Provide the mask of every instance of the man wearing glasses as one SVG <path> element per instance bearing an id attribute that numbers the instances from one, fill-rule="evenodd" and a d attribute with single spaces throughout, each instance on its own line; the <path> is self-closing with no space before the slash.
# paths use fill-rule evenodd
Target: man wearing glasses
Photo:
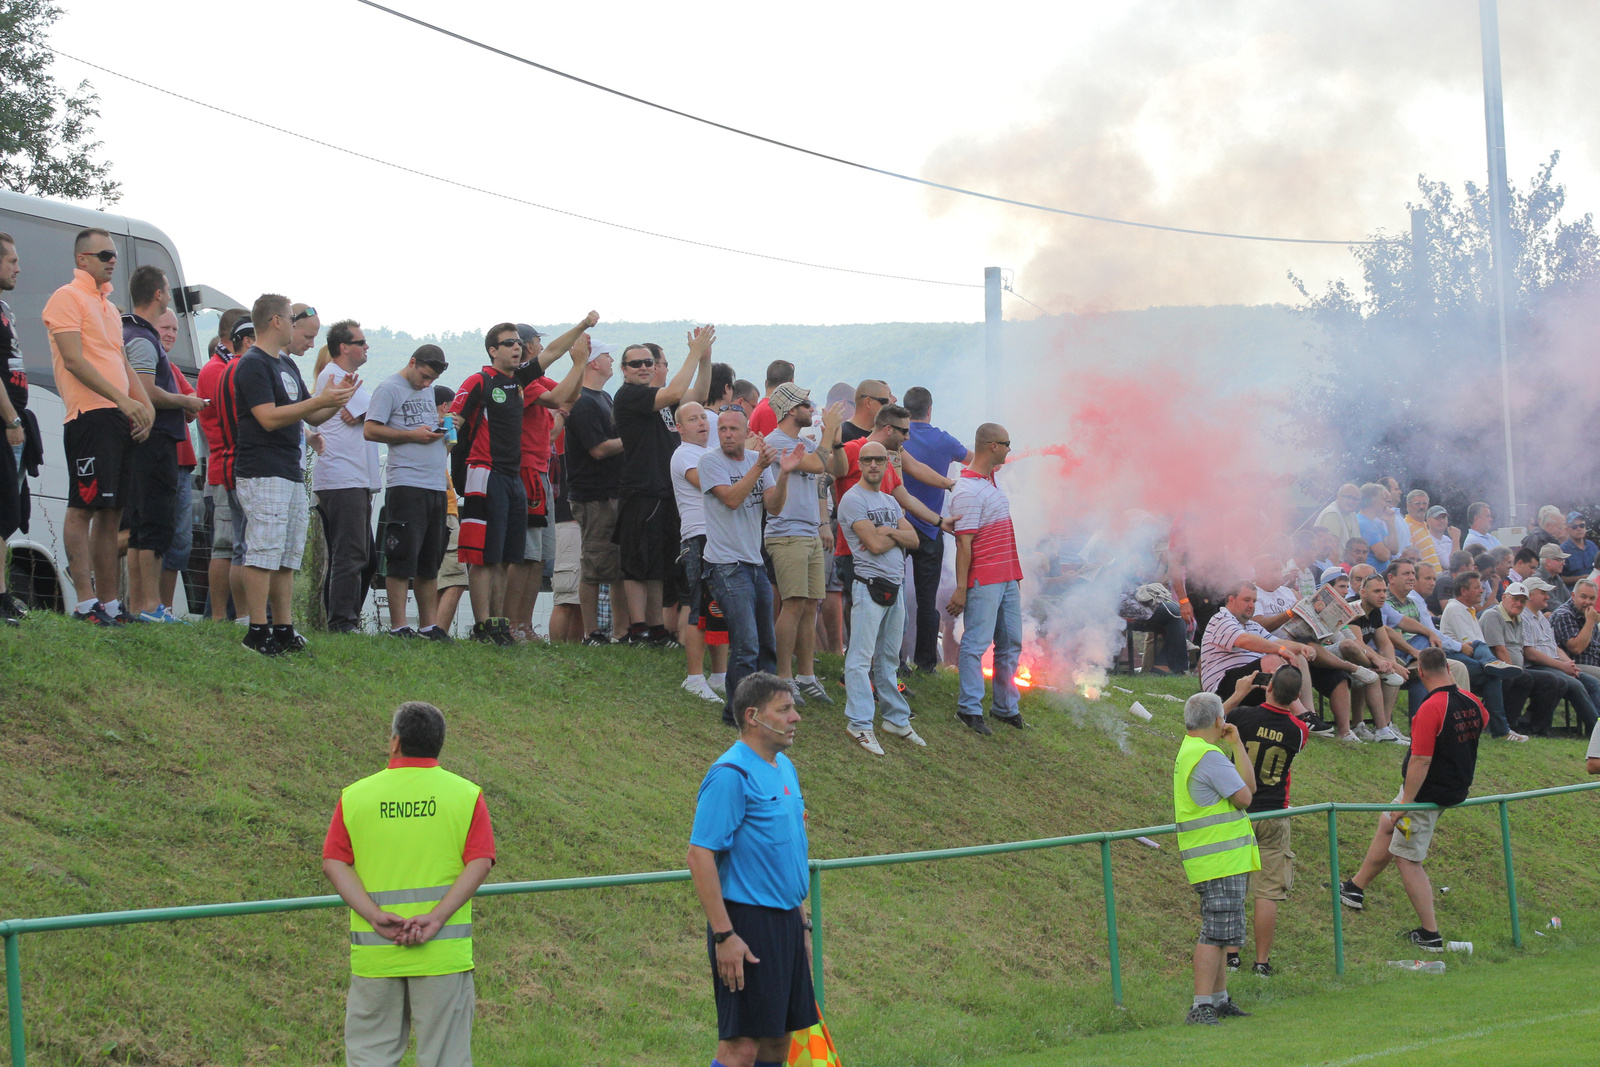
<path id="1" fill-rule="evenodd" d="M 323 431 L 324 445 L 313 470 L 313 488 L 327 548 L 327 573 L 322 594 L 327 630 L 337 633 L 358 631 L 367 589 L 362 577 L 372 554 L 372 496 L 381 484 L 377 443 L 366 438 L 363 428 L 372 398 L 365 384 L 358 384 L 355 392 Z M 369 348 L 360 324 L 351 318 L 332 324 L 328 337 L 329 362 L 318 375 L 313 389 L 319 393 L 331 383 L 353 378 L 367 361 Z M 291 317 L 297 332 L 303 323 L 316 323 L 316 309 L 297 306 Z M 301 337 L 290 348 L 298 347 Z"/>
<path id="2" fill-rule="evenodd" d="M 123 507 L 131 490 L 132 446 L 147 439 L 154 422 L 155 411 L 123 348 L 121 315 L 108 299 L 118 254 L 108 230 L 87 227 L 77 235 L 74 245 L 75 268 L 72 281 L 54 292 L 42 313 L 48 331 L 54 377 L 66 411 L 63 438 L 69 478 L 68 509 L 63 537 L 77 600 L 73 618 L 103 626 L 117 625 L 121 609 L 118 599 L 118 536 Z"/>
<path id="3" fill-rule="evenodd" d="M 887 406 L 893 404 L 894 400 L 886 383 L 882 381 L 869 379 L 861 382 L 856 389 L 852 416 L 843 424 L 840 441 L 844 443 L 867 437 L 873 433 L 878 413 Z"/>

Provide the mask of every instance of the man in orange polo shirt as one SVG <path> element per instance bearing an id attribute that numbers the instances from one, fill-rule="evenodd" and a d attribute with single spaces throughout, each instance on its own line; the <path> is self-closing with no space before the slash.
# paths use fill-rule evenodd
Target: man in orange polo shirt
<path id="1" fill-rule="evenodd" d="M 72 617 L 98 625 L 115 625 L 122 608 L 115 597 L 119 579 L 118 534 L 125 496 L 129 490 L 133 445 L 149 436 L 155 412 L 123 349 L 121 315 L 107 298 L 118 254 L 108 230 L 87 227 L 77 235 L 74 246 L 75 269 L 72 281 L 56 290 L 44 308 L 43 319 L 48 331 L 55 380 L 65 407 L 64 443 L 69 479 L 69 498 L 64 533 L 70 576 L 79 599 Z"/>

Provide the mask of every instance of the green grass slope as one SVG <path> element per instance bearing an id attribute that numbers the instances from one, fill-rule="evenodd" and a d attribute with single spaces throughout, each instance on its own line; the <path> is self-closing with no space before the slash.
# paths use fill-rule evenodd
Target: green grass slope
<path id="1" fill-rule="evenodd" d="M 207 625 L 100 633 L 51 616 L 0 633 L 0 887 L 7 915 L 31 916 L 325 893 L 319 846 L 340 787 L 382 766 L 389 713 L 403 699 L 433 700 L 451 717 L 444 764 L 484 786 L 498 834 L 497 881 L 681 868 L 699 778 L 732 739 L 712 705 L 681 693 L 679 656 L 623 649 L 451 647 L 338 636 L 314 640 L 315 658 L 268 661 L 240 651 L 234 629 Z M 1161 1025 L 1183 1010 L 1197 912 L 1169 840 L 1160 852 L 1129 842 L 1113 846 L 1128 1011 L 1110 1009 L 1098 849 L 1082 847 L 988 858 L 833 872 L 824 878 L 828 1016 L 847 1063 L 953 1064 L 1069 1046 L 1084 1034 Z M 953 721 L 954 676 L 917 683 L 923 751 L 885 736 L 886 758 L 864 755 L 845 736 L 840 709 L 810 710 L 793 753 L 807 796 L 813 857 L 833 857 L 1002 841 L 1169 822 L 1171 759 L 1181 733 L 1180 705 L 1153 694 L 1185 695 L 1193 686 L 1122 680 L 1157 717 L 1147 725 L 1129 718 L 1123 692 L 1091 705 L 1033 693 L 1023 706 L 1036 728 L 979 739 Z M 23 936 L 21 943 L 31 1063 L 340 1063 L 346 946 L 344 912 L 319 912 Z M 691 1064 L 709 1059 L 715 1030 L 698 908 L 686 883 L 486 900 L 476 912 L 479 1064 Z M 1599 940 L 1594 843 L 1600 835 L 1595 793 L 1519 805 L 1512 818 L 1529 951 L 1554 945 L 1531 931 L 1560 914 L 1563 943 Z M 1496 815 L 1481 808 L 1446 817 L 1431 861 L 1446 937 L 1477 942 L 1476 967 L 1510 956 Z M 1332 986 L 1324 819 L 1296 821 L 1300 885 L 1281 918 L 1274 996 L 1321 992 Z M 1388 800 L 1398 784 L 1398 749 L 1315 742 L 1294 769 L 1294 800 Z M 1484 745 L 1476 793 L 1549 786 L 1582 778 L 1581 741 Z M 1368 893 L 1368 911 L 1345 921 L 1354 983 L 1366 968 L 1405 954 L 1395 935 L 1412 923 L 1399 882 L 1390 876 Z M 1343 867 L 1353 869 L 1371 836 L 1372 818 L 1342 818 Z"/>

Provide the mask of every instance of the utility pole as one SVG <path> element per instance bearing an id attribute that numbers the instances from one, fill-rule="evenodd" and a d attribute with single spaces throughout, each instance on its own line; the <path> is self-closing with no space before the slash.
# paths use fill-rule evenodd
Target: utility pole
<path id="1" fill-rule="evenodd" d="M 997 420 L 1002 416 L 999 410 L 1001 393 L 1002 355 L 1002 272 L 1000 267 L 985 267 L 984 272 L 985 302 L 985 328 L 986 410 L 988 420 Z"/>
<path id="2" fill-rule="evenodd" d="M 1517 496 L 1512 423 L 1506 313 L 1508 279 L 1507 260 L 1510 250 L 1508 219 L 1509 190 L 1507 177 L 1502 85 L 1498 27 L 1497 0 L 1479 0 L 1491 220 L 1491 267 L 1497 306 L 1498 342 L 1502 390 L 1502 416 L 1505 451 L 1508 525 L 1517 525 Z"/>

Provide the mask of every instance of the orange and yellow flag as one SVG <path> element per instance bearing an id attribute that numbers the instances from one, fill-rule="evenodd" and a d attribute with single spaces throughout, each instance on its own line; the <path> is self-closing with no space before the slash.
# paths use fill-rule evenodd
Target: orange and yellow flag
<path id="1" fill-rule="evenodd" d="M 819 1013 L 819 1022 L 807 1031 L 794 1033 L 789 1054 L 786 1062 L 789 1067 L 842 1067 L 842 1061 L 826 1026 Z"/>

